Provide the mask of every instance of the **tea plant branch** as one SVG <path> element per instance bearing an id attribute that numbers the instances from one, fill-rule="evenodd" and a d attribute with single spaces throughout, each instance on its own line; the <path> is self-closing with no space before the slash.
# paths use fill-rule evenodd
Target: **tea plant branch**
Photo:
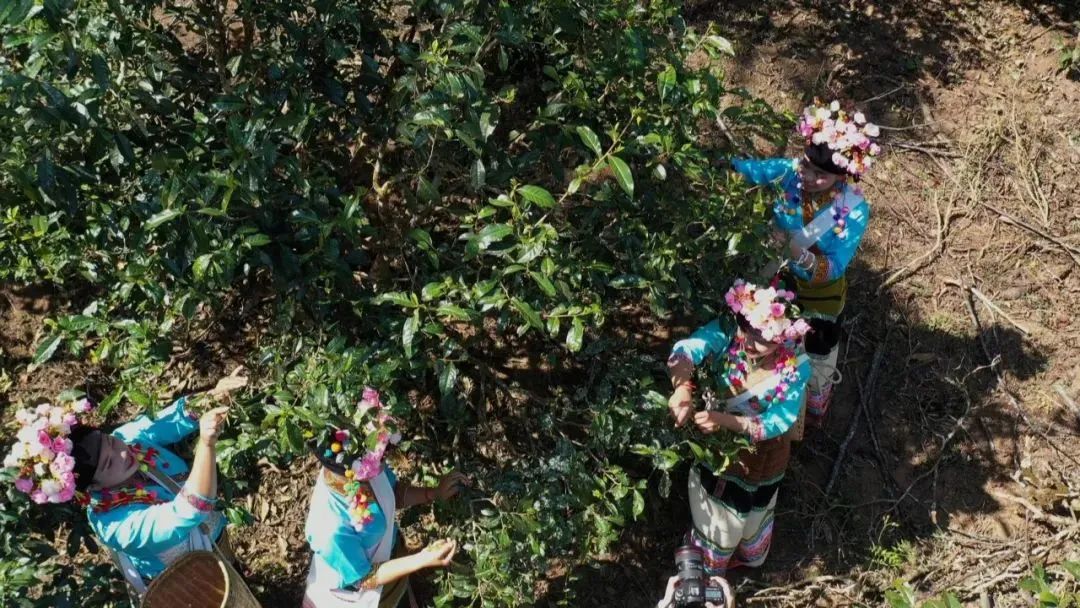
<path id="1" fill-rule="evenodd" d="M 590 173 L 594 172 L 608 160 L 613 154 L 616 147 L 618 146 L 626 132 L 633 123 L 631 118 L 623 127 L 616 138 L 614 138 L 611 144 L 602 156 L 592 163 L 590 169 Z M 568 197 L 577 192 L 578 188 L 573 187 L 573 182 L 580 179 L 576 177 L 571 182 L 571 186 L 567 187 L 556 203 L 552 210 L 547 212 L 537 221 L 536 226 L 542 225 L 553 211 L 561 208 L 564 202 Z"/>

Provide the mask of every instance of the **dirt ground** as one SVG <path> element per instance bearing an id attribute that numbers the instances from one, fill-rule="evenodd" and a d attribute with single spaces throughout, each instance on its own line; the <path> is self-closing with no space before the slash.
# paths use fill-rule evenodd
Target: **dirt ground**
<path id="1" fill-rule="evenodd" d="M 1080 367 L 1072 356 L 1080 346 L 1080 325 L 1072 322 L 1080 300 L 1080 85 L 1058 71 L 1058 40 L 1077 35 L 1080 2 L 981 0 L 833 1 L 737 0 L 688 2 L 687 21 L 698 26 L 714 20 L 739 50 L 728 68 L 730 82 L 793 112 L 812 96 L 853 98 L 884 129 L 887 154 L 865 182 L 874 218 L 854 267 L 841 368 L 844 377 L 826 425 L 799 445 L 781 491 L 773 552 L 762 571 L 734 574 L 741 606 L 880 606 L 895 580 L 910 583 L 923 598 L 952 588 L 965 604 L 1004 607 L 1032 605 L 1015 585 L 1033 566 L 1080 558 L 1080 406 Z M 650 500 L 648 516 L 628 530 L 618 550 L 584 571 L 552 581 L 541 605 L 554 604 L 565 585 L 573 585 L 581 606 L 654 606 L 689 514 L 677 479 L 672 501 Z M 236 536 L 245 571 L 266 607 L 298 606 L 308 557 L 301 533 L 313 466 L 305 460 L 282 472 L 264 465 L 259 483 L 276 488 L 272 498 L 245 498 L 259 522 Z M 8 290 L 0 300 L 0 369 L 17 370 L 0 376 L 5 400 L 29 399 L 86 383 L 105 382 L 83 365 L 60 362 L 27 375 L 23 369 L 42 324 L 57 302 L 49 294 Z M 232 366 L 221 359 L 194 370 L 201 383 Z M 431 597 L 429 586 L 419 585 L 421 604 Z"/>

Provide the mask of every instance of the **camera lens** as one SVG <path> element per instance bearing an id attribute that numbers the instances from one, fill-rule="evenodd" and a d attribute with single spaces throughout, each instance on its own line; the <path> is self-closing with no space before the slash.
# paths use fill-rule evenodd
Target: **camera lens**
<path id="1" fill-rule="evenodd" d="M 704 559 L 701 551 L 695 547 L 687 545 L 678 549 L 675 554 L 676 569 L 680 582 L 682 601 L 681 606 L 704 606 L 705 598 Z"/>

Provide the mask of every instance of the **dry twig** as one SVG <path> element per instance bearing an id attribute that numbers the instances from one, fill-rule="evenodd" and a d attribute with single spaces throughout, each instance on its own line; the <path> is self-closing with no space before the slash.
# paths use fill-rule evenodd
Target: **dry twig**
<path id="1" fill-rule="evenodd" d="M 1067 253 L 1074 263 L 1080 266 L 1080 250 L 1078 250 L 1060 238 L 1050 234 L 1044 230 L 1029 223 L 1019 219 L 1001 209 L 983 201 L 978 201 L 980 205 L 998 214 L 1001 218 L 1005 222 L 1025 229 L 1056 245 L 1062 250 Z"/>
<path id="2" fill-rule="evenodd" d="M 827 499 L 837 480 L 850 443 L 856 432 L 860 417 L 867 415 L 867 404 L 872 397 L 876 386 L 876 380 L 885 352 L 885 346 L 888 342 L 891 326 L 890 331 L 886 333 L 885 338 L 879 342 L 874 355 L 870 371 L 867 376 L 865 388 L 861 397 L 858 410 L 853 417 L 844 440 L 841 445 L 824 492 Z"/>

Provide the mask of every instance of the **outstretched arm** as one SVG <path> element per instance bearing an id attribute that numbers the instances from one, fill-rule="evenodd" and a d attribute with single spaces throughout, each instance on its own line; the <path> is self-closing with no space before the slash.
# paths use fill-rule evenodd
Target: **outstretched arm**
<path id="1" fill-rule="evenodd" d="M 732 168 L 742 175 L 755 186 L 783 181 L 797 169 L 797 161 L 789 158 L 772 158 L 768 159 L 732 159 Z"/>

